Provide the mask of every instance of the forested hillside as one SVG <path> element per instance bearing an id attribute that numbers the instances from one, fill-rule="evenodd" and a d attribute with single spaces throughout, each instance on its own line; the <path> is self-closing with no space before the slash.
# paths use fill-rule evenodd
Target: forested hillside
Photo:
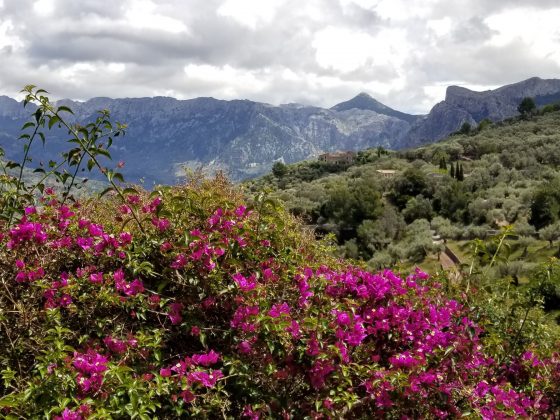
<path id="1" fill-rule="evenodd" d="M 429 255 L 437 255 L 448 244 L 467 264 L 470 260 L 468 240 L 489 238 L 509 226 L 510 254 L 499 272 L 521 277 L 534 268 L 534 264 L 559 253 L 555 242 L 560 236 L 560 115 L 556 106 L 547 106 L 536 115 L 529 115 L 493 124 L 487 120 L 474 128 L 467 126 L 444 141 L 424 147 L 397 152 L 373 149 L 357 153 L 355 163 L 346 166 L 313 161 L 287 166 L 276 165 L 276 173 L 246 184 L 249 190 L 270 189 L 272 196 L 281 200 L 295 214 L 300 216 L 320 234 L 331 233 L 335 235 L 341 255 L 365 260 L 372 269 L 400 262 L 404 264 L 423 263 L 435 268 L 441 265 Z"/>

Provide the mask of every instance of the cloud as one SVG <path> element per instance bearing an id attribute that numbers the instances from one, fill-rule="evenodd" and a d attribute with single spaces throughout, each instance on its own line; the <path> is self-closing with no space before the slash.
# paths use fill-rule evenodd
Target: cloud
<path id="1" fill-rule="evenodd" d="M 450 83 L 482 88 L 510 83 L 534 76 L 556 77 L 560 69 L 560 33 L 557 26 L 560 16 L 557 0 L 536 0 L 529 3 L 519 0 L 271 0 L 0 0 L 0 94 L 16 95 L 23 85 L 31 83 L 47 88 L 57 96 L 83 99 L 95 96 L 143 96 L 166 95 L 179 97 L 212 96 L 223 99 L 244 98 L 277 104 L 295 102 L 329 107 L 364 90 L 389 106 L 409 112 L 427 112 L 432 105 L 443 98 L 445 87 Z"/>

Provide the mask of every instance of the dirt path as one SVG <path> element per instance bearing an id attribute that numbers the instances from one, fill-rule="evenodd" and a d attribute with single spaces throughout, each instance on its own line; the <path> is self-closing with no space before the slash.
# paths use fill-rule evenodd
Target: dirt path
<path id="1" fill-rule="evenodd" d="M 451 259 L 445 252 L 441 252 L 440 255 L 439 261 L 442 266 L 443 269 L 447 271 L 456 267 L 456 265 Z"/>

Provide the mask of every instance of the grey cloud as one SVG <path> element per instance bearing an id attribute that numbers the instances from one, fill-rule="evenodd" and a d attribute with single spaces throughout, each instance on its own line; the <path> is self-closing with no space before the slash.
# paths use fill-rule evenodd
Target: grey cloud
<path id="1" fill-rule="evenodd" d="M 164 31 L 133 28 L 122 24 L 127 14 L 126 0 L 55 0 L 56 8 L 53 18 L 43 18 L 33 13 L 33 0 L 4 0 L 4 7 L 0 12 L 0 22 L 9 19 L 15 27 L 14 31 L 25 44 L 22 50 L 9 45 L 0 48 L 0 94 L 15 92 L 28 82 L 44 86 L 59 96 L 83 99 L 94 96 L 148 96 L 169 92 L 186 97 L 203 96 L 228 97 L 228 81 L 190 79 L 182 69 L 189 64 L 206 64 L 218 67 L 231 66 L 242 74 L 251 72 L 264 80 L 262 89 L 238 86 L 239 97 L 277 104 L 292 102 L 330 106 L 355 95 L 371 82 L 386 83 L 404 76 L 406 84 L 387 93 L 368 92 L 388 105 L 405 111 L 426 112 L 424 87 L 451 80 L 480 85 L 498 85 L 517 81 L 532 76 L 553 77 L 559 74 L 558 62 L 537 57 L 520 39 L 502 47 L 493 47 L 483 43 L 493 35 L 483 18 L 508 8 L 527 7 L 544 10 L 559 6 L 558 0 L 539 0 L 529 3 L 519 0 L 440 0 L 429 12 L 428 20 L 448 16 L 452 21 L 453 31 L 439 40 L 426 28 L 426 21 L 413 17 L 403 21 L 381 19 L 375 11 L 351 3 L 343 7 L 339 0 L 321 0 L 321 17 L 303 14 L 303 0 L 288 0 L 279 8 L 276 20 L 252 30 L 216 12 L 224 0 L 157 0 L 158 13 L 180 20 L 188 29 L 186 33 L 169 33 Z M 378 66 L 374 59 L 351 73 L 343 73 L 331 68 L 321 68 L 316 61 L 312 43 L 314 34 L 330 25 L 367 33 L 374 36 L 382 29 L 395 28 L 405 30 L 411 50 L 402 69 L 391 65 Z M 75 81 L 64 78 L 61 73 L 77 62 L 88 62 L 97 67 L 95 72 L 84 71 Z M 110 62 L 127 63 L 123 73 L 103 71 Z M 300 76 L 295 80 L 286 80 L 280 75 L 286 68 Z M 322 78 L 334 81 L 324 85 L 316 80 Z"/>
<path id="2" fill-rule="evenodd" d="M 488 39 L 496 33 L 486 25 L 482 18 L 478 17 L 472 17 L 466 21 L 460 22 L 454 30 L 453 30 L 451 35 L 454 41 L 458 43 L 480 43 Z"/>

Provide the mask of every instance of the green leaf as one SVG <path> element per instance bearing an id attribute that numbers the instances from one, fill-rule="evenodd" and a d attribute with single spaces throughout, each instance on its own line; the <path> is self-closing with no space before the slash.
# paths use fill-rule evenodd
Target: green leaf
<path id="1" fill-rule="evenodd" d="M 133 194 L 138 195 L 139 193 L 135 188 L 129 187 L 127 188 L 126 188 L 122 191 L 123 195 Z"/>
<path id="2" fill-rule="evenodd" d="M 103 196 L 111 191 L 114 191 L 114 188 L 112 187 L 108 187 L 99 194 L 99 198 L 103 197 Z"/>
<path id="3" fill-rule="evenodd" d="M 48 128 L 51 129 L 57 123 L 61 121 L 59 117 L 55 115 L 53 116 L 51 116 L 48 124 Z"/>
<path id="4" fill-rule="evenodd" d="M 62 105 L 63 106 L 59 106 L 57 112 L 67 112 L 73 115 L 74 113 L 69 107 Z"/>
<path id="5" fill-rule="evenodd" d="M 34 115 L 36 122 L 39 123 L 43 114 L 43 111 L 39 108 L 38 108 L 33 115 Z"/>
<path id="6" fill-rule="evenodd" d="M 35 127 L 36 124 L 34 122 L 30 121 L 28 122 L 26 122 L 21 128 L 21 130 L 24 130 L 31 127 Z"/>
<path id="7" fill-rule="evenodd" d="M 123 175 L 120 173 L 114 173 L 113 178 L 118 180 L 123 183 L 125 182 L 124 179 Z"/>

